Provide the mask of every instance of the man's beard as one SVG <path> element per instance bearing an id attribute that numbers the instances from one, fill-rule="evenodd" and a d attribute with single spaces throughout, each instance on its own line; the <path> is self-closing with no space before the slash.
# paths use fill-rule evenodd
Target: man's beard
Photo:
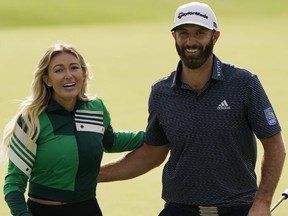
<path id="1" fill-rule="evenodd" d="M 186 56 L 185 51 L 186 48 L 184 47 L 180 48 L 180 47 L 175 41 L 175 44 L 178 54 L 184 65 L 188 68 L 192 69 L 196 69 L 200 67 L 206 62 L 209 57 L 213 52 L 214 45 L 213 42 L 213 38 L 212 36 L 210 41 L 205 48 L 203 46 L 199 46 L 195 45 L 187 48 L 192 49 L 199 49 L 200 51 L 200 52 L 196 57 L 192 57 Z"/>

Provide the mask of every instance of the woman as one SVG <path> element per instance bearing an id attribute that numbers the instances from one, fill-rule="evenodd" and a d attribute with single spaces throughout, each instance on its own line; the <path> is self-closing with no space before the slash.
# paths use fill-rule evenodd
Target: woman
<path id="1" fill-rule="evenodd" d="M 101 99 L 87 96 L 86 92 L 88 82 L 90 78 L 88 66 L 83 57 L 71 46 L 64 43 L 58 43 L 48 48 L 46 52 L 40 61 L 34 74 L 34 79 L 32 83 L 32 95 L 23 102 L 20 111 L 7 126 L 4 135 L 3 144 L 8 150 L 9 162 L 7 175 L 5 179 L 4 191 L 5 199 L 13 215 L 29 216 L 62 215 L 101 216 L 102 214 L 96 199 L 96 181 L 102 157 L 103 151 L 112 152 L 119 152 L 132 150 L 142 145 L 144 133 L 143 131 L 114 131 L 111 125 L 110 116 Z M 24 195 L 29 179 L 28 200 L 26 204 Z"/>

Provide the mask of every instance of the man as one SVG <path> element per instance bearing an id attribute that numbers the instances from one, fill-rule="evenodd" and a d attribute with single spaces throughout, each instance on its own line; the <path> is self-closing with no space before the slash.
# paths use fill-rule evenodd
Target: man
<path id="1" fill-rule="evenodd" d="M 208 5 L 202 3 L 192 2 L 179 7 L 176 11 L 172 33 L 180 60 L 176 70 L 169 76 L 160 80 L 153 85 L 149 100 L 149 116 L 145 139 L 145 145 L 116 162 L 104 165 L 101 170 L 99 181 L 109 181 L 129 179 L 142 174 L 161 164 L 170 150 L 170 156 L 163 170 L 163 188 L 162 197 L 166 202 L 165 207 L 159 216 L 196 216 L 200 215 L 251 216 L 269 216 L 272 197 L 280 177 L 285 157 L 285 151 L 281 133 L 281 129 L 270 102 L 257 76 L 244 69 L 220 61 L 213 53 L 213 48 L 220 35 L 216 18 L 214 13 Z M 255 171 L 256 157 L 256 141 L 255 136 L 262 142 L 264 153 L 260 183 L 258 188 Z"/>

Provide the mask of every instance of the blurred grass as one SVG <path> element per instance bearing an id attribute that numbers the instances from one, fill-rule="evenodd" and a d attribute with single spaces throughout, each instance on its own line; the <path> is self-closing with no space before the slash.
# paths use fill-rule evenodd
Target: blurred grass
<path id="1" fill-rule="evenodd" d="M 175 10 L 179 5 L 189 2 L 181 0 L 147 0 L 143 1 L 125 0 L 120 1 L 112 0 L 108 1 L 88 0 L 83 1 L 73 0 L 51 0 L 47 1 L 25 0 L 1 0 L 0 7 L 0 28 L 7 27 L 47 26 L 64 25 L 87 25 L 101 23 L 113 23 L 151 21 L 171 20 Z M 287 0 L 276 0 L 272 2 L 259 0 L 248 1 L 228 0 L 208 1 L 204 1 L 212 6 L 219 17 L 227 18 L 248 20 L 257 18 L 284 17 L 287 12 Z"/>
<path id="2" fill-rule="evenodd" d="M 173 8 L 178 4 L 173 1 L 158 0 L 154 1 L 149 0 L 147 1 L 121 0 L 123 1 L 109 1 L 86 0 L 81 2 L 76 0 L 60 0 L 62 1 L 54 0 L 44 1 L 26 0 L 22 1 L 16 0 L 2 0 L 0 11 L 0 26 L 6 27 L 17 26 L 31 26 L 64 25 L 83 25 L 99 23 L 138 22 L 144 20 L 152 20 L 166 19 L 167 12 L 163 8 L 163 7 Z"/>
<path id="3" fill-rule="evenodd" d="M 62 0 L 63 1 L 2 0 L 0 4 L 0 61 L 1 65 L 0 128 L 1 133 L 5 125 L 18 108 L 19 103 L 13 100 L 21 100 L 30 94 L 30 85 L 34 68 L 46 47 L 58 40 L 62 40 L 72 43 L 87 59 L 91 66 L 94 77 L 90 85 L 90 92 L 102 98 L 111 114 L 113 126 L 117 129 L 140 129 L 145 127 L 147 119 L 147 102 L 151 84 L 157 79 L 170 73 L 175 67 L 178 59 L 169 30 L 173 22 L 174 10 L 181 4 L 188 1 L 158 0 L 135 1 L 124 0 L 120 2 L 116 1 L 94 1 L 88 0 L 83 2 Z M 205 1 L 213 7 L 219 21 L 221 36 L 215 47 L 215 54 L 223 60 L 230 62 L 246 68 L 257 74 L 264 86 L 273 104 L 283 129 L 283 135 L 287 137 L 288 126 L 286 122 L 287 116 L 288 101 L 286 95 L 288 88 L 286 84 L 287 72 L 285 64 L 288 53 L 288 31 L 286 27 L 288 18 L 287 10 L 288 2 L 282 0 L 270 2 L 262 1 L 211 0 Z M 99 184 L 98 189 L 98 197 L 105 216 L 156 216 L 162 207 L 163 203 L 161 199 L 161 167 L 138 178 L 129 181 Z M 283 191 L 287 186 L 288 175 L 286 162 L 282 177 L 274 197 L 273 204 L 277 201 Z M 9 211 L 0 192 L 0 216 L 7 216 Z M 287 215 L 287 208 L 284 202 L 274 211 L 273 216 Z M 6 170 L 6 166 L 0 166 L 0 186 L 2 187 Z M 120 156 L 122 154 L 105 154 L 104 161 Z M 261 162 L 262 148 L 259 146 L 259 157 L 257 165 L 257 173 Z"/>

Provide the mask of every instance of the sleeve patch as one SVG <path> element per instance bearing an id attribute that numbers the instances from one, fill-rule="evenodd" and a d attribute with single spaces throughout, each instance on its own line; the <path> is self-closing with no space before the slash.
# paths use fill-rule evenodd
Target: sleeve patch
<path id="1" fill-rule="evenodd" d="M 14 133 L 9 143 L 8 157 L 13 163 L 29 177 L 33 168 L 36 156 L 37 145 L 34 143 L 22 129 L 19 125 L 17 125 Z"/>
<path id="2" fill-rule="evenodd" d="M 266 119 L 269 125 L 272 126 L 277 124 L 277 120 L 272 108 L 273 107 L 270 107 L 264 110 L 264 111 Z"/>

